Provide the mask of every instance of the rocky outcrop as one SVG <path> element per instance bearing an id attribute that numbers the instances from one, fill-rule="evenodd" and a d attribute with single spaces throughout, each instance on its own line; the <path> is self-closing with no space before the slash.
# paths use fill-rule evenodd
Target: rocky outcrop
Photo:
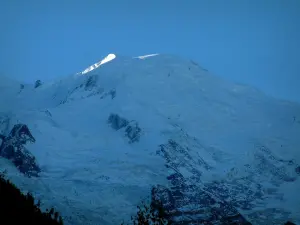
<path id="1" fill-rule="evenodd" d="M 98 76 L 94 75 L 89 75 L 91 76 L 88 76 L 86 81 L 84 85 L 84 89 L 87 91 L 90 91 L 97 86 L 97 84 Z"/>
<path id="2" fill-rule="evenodd" d="M 37 88 L 42 85 L 42 84 L 41 80 L 37 80 L 34 85 L 34 88 Z"/>
<path id="3" fill-rule="evenodd" d="M 158 200 L 162 202 L 167 214 L 168 219 L 172 221 L 172 224 L 230 224 L 234 223 L 239 224 L 249 224 L 249 222 L 242 216 L 231 202 L 228 202 L 223 199 L 216 196 L 209 190 L 209 185 L 206 185 L 201 182 L 201 176 L 203 172 L 211 170 L 212 166 L 205 162 L 200 156 L 198 158 L 190 156 L 190 149 L 181 145 L 173 140 L 171 139 L 165 144 L 160 145 L 157 154 L 162 156 L 166 161 L 165 166 L 172 171 L 168 177 L 169 183 L 169 187 L 158 185 L 152 189 L 152 200 Z M 215 188 L 212 185 L 211 188 Z"/>
<path id="4" fill-rule="evenodd" d="M 3 135 L 0 136 L 2 142 L 0 148 L 0 156 L 8 159 L 12 161 L 14 165 L 18 168 L 19 171 L 29 177 L 34 176 L 38 176 L 39 172 L 41 171 L 38 165 L 37 165 L 35 157 L 25 148 L 26 143 L 29 142 L 35 143 L 35 139 L 32 135 L 28 127 L 24 124 L 16 124 L 12 129 L 7 137 Z"/>
<path id="5" fill-rule="evenodd" d="M 299 175 L 300 175 L 300 166 L 299 166 L 295 168 L 295 172 Z"/>
<path id="6" fill-rule="evenodd" d="M 158 147 L 157 154 L 165 159 L 165 165 L 168 169 L 169 173 L 168 178 L 169 184 L 164 186 L 160 185 L 155 186 L 152 190 L 152 199 L 161 201 L 167 213 L 168 219 L 174 222 L 172 224 L 250 224 L 247 219 L 255 221 L 258 224 L 282 224 L 289 219 L 289 213 L 282 209 L 272 209 L 265 206 L 264 215 L 270 215 L 271 218 L 259 218 L 259 213 L 254 210 L 258 204 L 268 199 L 280 200 L 282 195 L 278 189 L 279 185 L 285 183 L 294 182 L 297 178 L 299 168 L 297 163 L 292 160 L 284 160 L 274 155 L 270 149 L 265 146 L 258 146 L 253 152 L 253 156 L 254 160 L 251 165 L 247 164 L 242 169 L 246 171 L 242 176 L 238 176 L 227 179 L 226 178 L 208 182 L 203 181 L 202 177 L 205 173 L 209 173 L 215 169 L 214 165 L 218 165 L 222 161 L 221 153 L 216 149 L 209 148 L 202 145 L 195 137 L 191 137 L 181 129 L 178 135 Z M 273 186 L 273 188 L 265 189 L 261 182 L 268 178 Z M 200 154 L 205 152 L 209 154 L 210 160 L 204 160 Z M 233 168 L 230 172 L 235 173 L 240 169 Z M 216 161 L 213 165 L 207 162 Z M 266 221 L 273 217 L 272 221 Z M 241 211 L 248 214 L 241 214 Z"/>
<path id="7" fill-rule="evenodd" d="M 117 114 L 115 114 L 111 113 L 108 118 L 108 121 L 107 121 L 114 130 L 119 130 L 123 128 L 125 128 L 125 138 L 126 136 L 129 140 L 129 143 L 132 143 L 140 141 L 141 129 L 136 121 L 132 120 L 133 121 L 130 121 L 125 118 L 121 117 Z"/>
<path id="8" fill-rule="evenodd" d="M 94 75 L 93 75 L 91 76 L 90 76 L 81 83 L 67 91 L 66 95 L 59 101 L 58 105 L 66 104 L 75 100 L 84 99 L 92 97 L 99 96 L 101 100 L 102 99 L 109 97 L 113 100 L 116 96 L 116 90 L 117 89 L 113 88 L 109 90 L 106 90 L 102 87 L 98 86 L 97 83 L 98 77 Z M 56 98 L 56 94 L 54 94 L 52 99 Z"/>
<path id="9" fill-rule="evenodd" d="M 197 224 L 232 224 L 247 225 L 251 224 L 228 202 L 218 200 L 211 196 L 207 193 L 195 185 L 188 185 L 182 182 L 180 187 L 173 187 L 169 188 L 159 185 L 153 188 L 151 194 L 152 202 L 161 201 L 167 216 L 165 218 L 172 222 L 170 223 L 175 225 L 184 224 L 192 225 Z"/>

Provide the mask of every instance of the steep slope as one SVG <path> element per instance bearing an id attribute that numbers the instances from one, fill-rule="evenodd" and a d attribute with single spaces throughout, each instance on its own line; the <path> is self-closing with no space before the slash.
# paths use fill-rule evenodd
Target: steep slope
<path id="1" fill-rule="evenodd" d="M 70 224 L 119 224 L 124 219 L 129 219 L 140 199 L 149 197 L 162 199 L 171 219 L 193 224 L 203 220 L 210 220 L 217 224 L 230 220 L 249 221 L 254 224 L 282 224 L 289 219 L 300 222 L 300 213 L 297 208 L 300 198 L 297 192 L 300 186 L 299 176 L 300 116 L 300 108 L 298 104 L 274 99 L 253 88 L 228 82 L 212 75 L 194 62 L 167 55 L 158 55 L 151 57 L 135 58 L 119 57 L 88 72 L 64 78 L 59 81 L 43 85 L 37 88 L 26 87 L 20 93 L 13 88 L 2 89 L 0 100 L 3 104 L 9 95 L 14 107 L 1 111 L 2 133 L 6 137 L 17 123 L 26 124 L 35 140 L 34 144 L 26 145 L 27 149 L 34 155 L 41 171 L 38 176 L 29 178 L 20 173 L 8 159 L 1 159 L 0 166 L 6 168 L 8 176 L 24 190 L 31 191 L 45 203 L 45 207 L 54 205 Z"/>

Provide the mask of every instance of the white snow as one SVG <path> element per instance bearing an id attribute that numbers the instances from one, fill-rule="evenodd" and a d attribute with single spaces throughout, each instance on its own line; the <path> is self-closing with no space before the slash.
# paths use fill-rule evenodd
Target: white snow
<path id="1" fill-rule="evenodd" d="M 300 104 L 282 101 L 267 96 L 253 88 L 234 84 L 212 75 L 190 62 L 173 56 L 152 54 L 138 58 L 147 60 L 135 60 L 130 57 L 117 58 L 113 53 L 80 73 L 85 76 L 71 76 L 54 83 L 36 88 L 27 85 L 20 93 L 19 83 L 0 77 L 0 131 L 5 133 L 17 122 L 27 124 L 37 142 L 26 146 L 36 157 L 43 171 L 40 178 L 26 178 L 17 171 L 8 160 L 0 159 L 0 168 L 9 170 L 7 176 L 24 191 L 32 191 L 47 206 L 53 206 L 65 216 L 66 224 L 118 224 L 130 218 L 141 198 L 149 198 L 151 185 L 169 185 L 166 177 L 169 173 L 169 169 L 165 168 L 165 160 L 156 154 L 159 145 L 165 143 L 171 138 L 184 146 L 189 146 L 192 158 L 202 157 L 213 169 L 204 173 L 202 179 L 203 183 L 215 180 L 232 180 L 255 174 L 254 181 L 259 182 L 265 187 L 272 186 L 271 179 L 275 177 L 274 170 L 265 168 L 263 175 L 259 173 L 257 161 L 259 154 L 256 145 L 268 146 L 275 158 L 295 161 L 294 167 L 288 167 L 287 171 L 297 179 L 293 182 L 282 182 L 277 188 L 283 199 L 269 198 L 268 207 L 280 207 L 280 202 L 284 200 L 284 210 L 290 212 L 290 218 L 300 223 L 300 212 L 296 210 L 300 197 L 298 191 L 300 187 L 299 178 L 292 169 L 300 163 Z M 115 113 L 129 120 L 137 121 L 142 130 L 140 142 L 129 144 L 123 129 L 117 131 L 111 128 L 107 121 L 110 113 Z M 189 176 L 189 167 L 198 166 L 189 161 L 188 167 L 182 168 L 182 174 Z M 254 211 L 245 211 L 245 216 L 250 216 Z M 92 80 L 91 86 L 86 86 L 88 78 Z M 252 218 L 253 224 L 260 224 Z"/>
<path id="2" fill-rule="evenodd" d="M 133 58 L 144 59 L 150 57 L 156 56 L 160 54 L 156 53 L 154 54 L 150 54 L 136 57 Z"/>
<path id="3" fill-rule="evenodd" d="M 110 61 L 111 61 L 116 58 L 116 55 L 114 54 L 110 54 L 108 55 L 102 60 L 94 64 L 87 68 L 83 71 L 82 70 L 81 74 L 85 74 L 93 70 L 106 63 Z"/>

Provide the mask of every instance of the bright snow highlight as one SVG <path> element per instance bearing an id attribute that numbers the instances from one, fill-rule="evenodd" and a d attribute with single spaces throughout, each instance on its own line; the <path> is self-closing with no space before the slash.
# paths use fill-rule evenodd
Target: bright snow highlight
<path id="1" fill-rule="evenodd" d="M 94 64 L 87 68 L 82 72 L 81 73 L 81 74 L 85 74 L 93 70 L 106 63 L 116 58 L 116 55 L 114 54 L 110 54 L 107 56 L 102 60 L 101 61 Z"/>

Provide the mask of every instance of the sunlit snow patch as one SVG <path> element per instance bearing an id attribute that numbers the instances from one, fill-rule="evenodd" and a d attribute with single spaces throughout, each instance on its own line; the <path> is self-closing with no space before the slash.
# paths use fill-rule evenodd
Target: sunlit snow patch
<path id="1" fill-rule="evenodd" d="M 142 56 L 135 57 L 133 58 L 145 59 L 145 58 L 159 55 L 160 54 L 155 53 L 157 54 L 150 54 Z"/>
<path id="2" fill-rule="evenodd" d="M 107 56 L 102 60 L 101 61 L 94 64 L 87 68 L 79 74 L 85 74 L 97 68 L 101 65 L 106 63 L 116 58 L 116 55 L 114 54 L 110 54 Z"/>

